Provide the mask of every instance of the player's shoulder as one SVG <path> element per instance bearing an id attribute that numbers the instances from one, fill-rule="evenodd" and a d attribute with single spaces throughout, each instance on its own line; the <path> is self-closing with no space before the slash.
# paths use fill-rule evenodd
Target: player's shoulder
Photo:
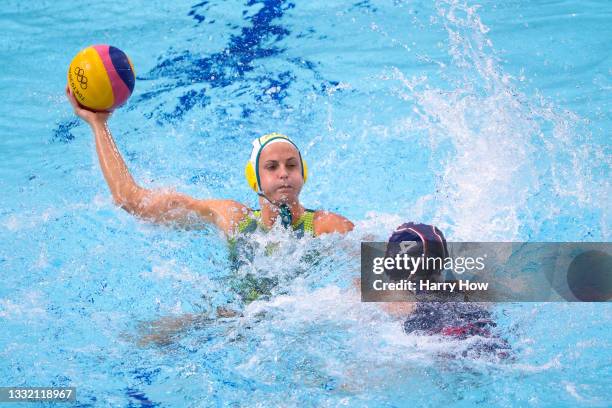
<path id="1" fill-rule="evenodd" d="M 316 210 L 314 214 L 313 221 L 315 233 L 317 236 L 322 234 L 335 232 L 342 233 L 346 233 L 352 230 L 354 226 L 352 222 L 346 218 L 338 214 L 324 210 Z"/>

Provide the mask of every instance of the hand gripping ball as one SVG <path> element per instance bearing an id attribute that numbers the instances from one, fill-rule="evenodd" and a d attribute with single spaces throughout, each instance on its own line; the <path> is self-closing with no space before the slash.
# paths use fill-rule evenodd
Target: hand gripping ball
<path id="1" fill-rule="evenodd" d="M 70 64 L 68 72 L 68 83 L 78 102 L 85 107 L 98 111 L 112 111 L 127 101 L 134 88 L 135 82 L 135 74 L 133 66 L 127 55 L 118 48 L 107 45 L 94 45 L 80 51 L 74 58 Z"/>

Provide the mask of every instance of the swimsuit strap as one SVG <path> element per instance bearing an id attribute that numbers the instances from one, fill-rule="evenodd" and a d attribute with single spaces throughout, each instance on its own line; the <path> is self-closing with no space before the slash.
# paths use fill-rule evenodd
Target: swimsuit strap
<path id="1" fill-rule="evenodd" d="M 297 232 L 298 237 L 300 238 L 306 233 L 311 236 L 315 236 L 314 229 L 314 218 L 315 210 L 305 209 L 305 210 L 301 217 L 299 218 L 297 223 L 293 225 L 293 229 Z"/>

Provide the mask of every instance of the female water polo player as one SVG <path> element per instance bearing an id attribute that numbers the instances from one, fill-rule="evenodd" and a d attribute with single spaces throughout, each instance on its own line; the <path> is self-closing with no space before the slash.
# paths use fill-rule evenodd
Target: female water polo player
<path id="1" fill-rule="evenodd" d="M 511 348 L 507 341 L 494 332 L 496 325 L 490 312 L 481 304 L 465 302 L 463 297 L 449 298 L 444 302 L 422 301 L 417 291 L 416 297 L 413 302 L 390 302 L 382 303 L 382 308 L 391 315 L 403 320 L 403 329 L 406 334 L 439 335 L 458 340 L 469 340 L 459 354 L 465 357 L 494 356 L 501 358 L 509 357 Z M 406 253 L 412 257 L 439 258 L 443 259 L 449 256 L 447 244 L 442 231 L 431 225 L 411 223 L 401 224 L 392 234 L 388 241 L 385 257 L 393 257 L 400 253 Z M 386 273 L 391 280 L 398 281 L 403 279 L 426 280 L 438 282 L 444 281 L 441 269 L 425 270 L 420 268 L 411 276 L 404 270 L 387 269 Z M 401 251 L 401 242 L 410 242 L 415 243 L 406 251 Z"/>
<path id="2" fill-rule="evenodd" d="M 277 222 L 294 231 L 298 238 L 305 235 L 316 236 L 328 233 L 345 233 L 353 229 L 353 224 L 347 219 L 331 212 L 305 209 L 299 201 L 299 195 L 307 177 L 307 167 L 297 146 L 286 136 L 274 133 L 255 139 L 245 173 L 249 185 L 259 196 L 260 210 L 253 210 L 234 200 L 197 199 L 181 193 L 146 189 L 138 185 L 132 177 L 114 141 L 107 124 L 110 113 L 91 111 L 80 106 L 67 85 L 66 94 L 76 114 L 90 125 L 95 138 L 96 148 L 101 168 L 112 194 L 115 203 L 130 213 L 150 221 L 187 227 L 196 225 L 202 222 L 213 224 L 225 233 L 230 245 L 230 258 L 234 261 L 238 260 L 236 248 L 237 238 L 248 240 L 248 235 L 256 230 L 267 231 Z M 167 344 L 174 335 L 194 327 L 207 317 L 188 314 L 177 318 L 173 317 L 150 322 L 151 332 L 143 336 L 140 343 L 144 345 L 153 342 L 157 344 Z M 250 302 L 269 292 L 274 283 L 272 279 L 247 276 L 235 281 L 235 289 L 244 302 Z M 217 317 L 231 317 L 237 313 L 231 309 L 217 308 Z"/>
<path id="3" fill-rule="evenodd" d="M 334 232 L 345 233 L 353 229 L 353 224 L 342 216 L 326 211 L 305 209 L 299 201 L 299 195 L 307 177 L 307 167 L 296 145 L 286 136 L 274 133 L 255 139 L 246 170 L 247 181 L 259 196 L 260 210 L 254 211 L 234 200 L 198 199 L 176 192 L 146 189 L 138 185 L 132 177 L 114 141 L 107 124 L 110 113 L 90 111 L 80 106 L 67 85 L 66 94 L 77 115 L 89 124 L 95 137 L 97 153 L 102 171 L 110 189 L 115 203 L 136 216 L 155 222 L 176 224 L 189 227 L 202 221 L 216 225 L 229 238 L 259 229 L 267 232 L 278 220 L 287 228 L 291 228 L 300 236 L 306 234 L 314 236 Z"/>

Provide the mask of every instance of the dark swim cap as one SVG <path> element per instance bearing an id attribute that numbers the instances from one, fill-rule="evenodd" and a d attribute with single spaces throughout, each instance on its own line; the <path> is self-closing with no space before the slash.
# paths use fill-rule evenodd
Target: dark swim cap
<path id="1" fill-rule="evenodd" d="M 434 226 L 426 224 L 409 222 L 398 226 L 389 238 L 385 255 L 387 257 L 406 254 L 411 257 L 440 258 L 439 264 L 444 264 L 444 258 L 448 257 L 448 250 L 446 241 L 442 232 Z M 419 270 L 414 273 L 420 277 L 437 277 L 443 268 L 438 269 Z M 386 270 L 390 278 L 396 280 L 405 279 L 409 277 L 405 270 Z"/>

